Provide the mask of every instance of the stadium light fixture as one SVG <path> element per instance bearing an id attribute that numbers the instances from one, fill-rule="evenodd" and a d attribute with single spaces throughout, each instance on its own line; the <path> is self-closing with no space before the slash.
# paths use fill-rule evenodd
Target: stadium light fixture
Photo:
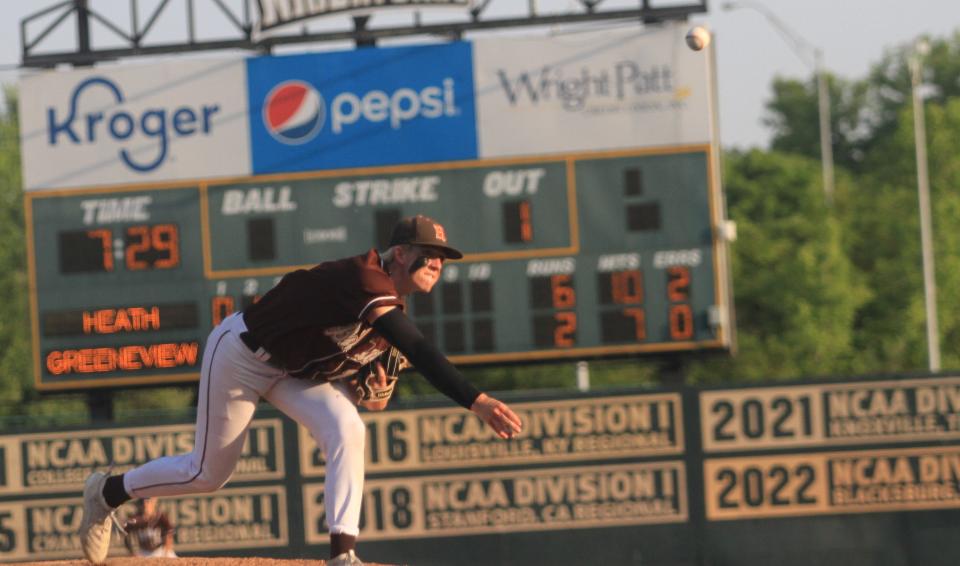
<path id="1" fill-rule="evenodd" d="M 920 216 L 922 257 L 928 350 L 928 367 L 931 372 L 940 371 L 940 354 L 932 230 L 932 225 L 927 162 L 925 116 L 921 91 L 923 68 L 923 60 L 929 52 L 930 47 L 928 42 L 922 39 L 916 43 L 909 59 L 914 125 L 919 210 Z"/>

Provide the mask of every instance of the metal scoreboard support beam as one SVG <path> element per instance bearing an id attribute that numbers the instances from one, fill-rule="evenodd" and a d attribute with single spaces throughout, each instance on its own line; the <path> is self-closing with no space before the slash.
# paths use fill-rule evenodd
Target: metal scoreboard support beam
<path id="1" fill-rule="evenodd" d="M 540 13 L 536 0 L 526 1 L 525 14 L 510 16 L 494 16 L 495 8 L 524 4 L 515 0 L 473 0 L 469 8 L 447 20 L 435 23 L 422 23 L 419 10 L 410 10 L 412 22 L 405 25 L 374 26 L 376 14 L 351 17 L 352 27 L 318 32 L 309 31 L 305 25 L 297 32 L 256 38 L 254 17 L 258 0 L 240 0 L 239 4 L 228 0 L 163 0 L 146 10 L 140 0 L 129 0 L 129 23 L 104 12 L 91 0 L 65 0 L 37 12 L 21 20 L 22 66 L 40 68 L 66 63 L 76 66 L 87 66 L 100 62 L 130 57 L 232 49 L 269 53 L 274 46 L 340 41 L 352 41 L 358 46 L 370 46 L 382 39 L 416 36 L 435 36 L 458 39 L 468 32 L 497 29 L 622 20 L 634 20 L 645 23 L 687 19 L 690 14 L 707 12 L 707 0 L 691 0 L 685 3 L 659 6 L 657 0 L 638 0 L 635 8 L 610 7 L 604 0 L 580 0 L 578 9 L 561 13 Z M 185 13 L 182 30 L 187 40 L 167 43 L 151 40 L 160 17 L 172 12 L 181 4 Z M 198 16 L 200 8 L 221 13 L 230 23 L 231 31 L 228 37 L 212 40 L 199 40 L 206 19 Z M 51 52 L 45 49 L 51 41 L 50 35 L 72 25 L 76 25 L 76 49 Z M 93 43 L 100 39 L 123 43 L 120 47 L 96 48 Z M 91 19 L 109 32 L 94 38 Z M 276 0 L 260 0 L 264 3 Z"/>

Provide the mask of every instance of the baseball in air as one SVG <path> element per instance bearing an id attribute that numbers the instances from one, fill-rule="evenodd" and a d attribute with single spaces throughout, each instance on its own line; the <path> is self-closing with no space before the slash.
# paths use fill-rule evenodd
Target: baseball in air
<path id="1" fill-rule="evenodd" d="M 686 43 L 692 50 L 699 51 L 706 47 L 709 43 L 711 38 L 710 33 L 707 29 L 701 26 L 697 26 L 690 29 L 686 35 Z"/>

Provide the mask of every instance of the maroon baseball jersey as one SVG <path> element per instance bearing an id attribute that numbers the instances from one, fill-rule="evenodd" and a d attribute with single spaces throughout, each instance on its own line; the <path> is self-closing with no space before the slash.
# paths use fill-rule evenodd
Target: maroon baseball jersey
<path id="1" fill-rule="evenodd" d="M 320 264 L 308 270 L 299 270 L 286 274 L 274 288 L 244 311 L 244 319 L 249 331 L 271 357 L 270 361 L 295 376 L 335 379 L 351 375 L 389 349 L 389 345 L 364 318 L 373 307 L 393 305 L 403 308 L 404 304 L 376 251 L 372 250 L 366 254 Z"/>

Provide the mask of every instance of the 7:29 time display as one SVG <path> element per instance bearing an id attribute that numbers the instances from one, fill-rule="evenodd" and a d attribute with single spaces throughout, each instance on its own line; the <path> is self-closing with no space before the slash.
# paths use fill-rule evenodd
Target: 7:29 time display
<path id="1" fill-rule="evenodd" d="M 129 271 L 176 268 L 180 263 L 179 236 L 178 225 L 171 223 L 149 225 L 141 224 L 127 226 L 119 229 L 99 228 L 59 232 L 59 247 L 60 273 L 65 274 L 101 272 L 115 272 L 119 263 Z"/>

